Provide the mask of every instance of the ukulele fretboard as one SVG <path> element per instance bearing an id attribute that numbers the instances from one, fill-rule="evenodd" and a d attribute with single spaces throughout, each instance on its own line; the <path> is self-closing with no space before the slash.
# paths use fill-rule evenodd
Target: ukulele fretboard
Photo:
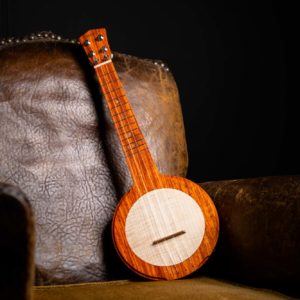
<path id="1" fill-rule="evenodd" d="M 125 92 L 124 88 L 112 61 L 112 56 L 109 45 L 107 41 L 106 33 L 104 29 L 91 30 L 79 38 L 80 42 L 89 59 L 90 63 L 94 66 L 103 95 L 109 110 L 127 162 L 132 178 L 135 183 L 139 182 L 141 190 L 147 187 L 145 183 L 159 174 L 143 135 L 141 131 L 131 106 Z"/>
<path id="2" fill-rule="evenodd" d="M 110 63 L 97 68 L 96 71 L 102 90 L 103 95 L 106 100 L 109 109 L 123 148 L 126 155 L 130 157 L 142 151 L 147 150 L 147 145 L 135 117 L 134 113 L 126 95 L 123 87 L 120 81 L 113 65 Z"/>

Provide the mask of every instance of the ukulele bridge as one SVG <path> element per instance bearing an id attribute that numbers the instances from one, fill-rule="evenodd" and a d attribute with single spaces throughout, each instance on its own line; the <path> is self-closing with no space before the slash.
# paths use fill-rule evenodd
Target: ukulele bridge
<path id="1" fill-rule="evenodd" d="M 182 230 L 183 231 L 180 231 L 176 233 L 170 235 L 154 241 L 153 242 L 152 244 L 153 246 L 165 241 L 179 236 L 186 233 L 186 232 Z"/>

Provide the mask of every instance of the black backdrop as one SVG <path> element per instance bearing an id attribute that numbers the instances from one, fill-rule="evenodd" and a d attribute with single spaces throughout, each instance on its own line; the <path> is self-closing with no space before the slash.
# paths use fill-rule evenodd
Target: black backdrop
<path id="1" fill-rule="evenodd" d="M 299 123 L 293 101 L 288 94 L 288 75 L 289 51 L 290 13 L 293 9 L 286 4 L 268 0 L 255 2 L 251 1 L 217 1 L 213 0 L 193 1 L 107 1 L 100 0 L 77 1 L 0 0 L 0 37 L 18 36 L 42 30 L 50 30 L 65 37 L 77 37 L 89 29 L 103 26 L 107 28 L 111 46 L 116 51 L 143 57 L 160 59 L 167 63 L 175 77 L 179 89 L 184 117 L 189 153 L 189 178 L 198 181 L 300 173 L 298 134 Z"/>

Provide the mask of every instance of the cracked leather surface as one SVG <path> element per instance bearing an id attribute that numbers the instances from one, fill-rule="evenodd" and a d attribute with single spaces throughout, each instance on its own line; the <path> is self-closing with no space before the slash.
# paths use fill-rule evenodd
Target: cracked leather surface
<path id="1" fill-rule="evenodd" d="M 35 215 L 36 231 L 35 261 L 36 265 L 36 284 L 53 284 L 107 280 L 123 266 L 117 264 L 109 233 L 110 222 L 118 197 L 130 187 L 130 178 L 107 110 L 102 104 L 101 96 L 92 71 L 79 46 L 65 43 L 43 42 L 33 42 L 1 49 L 0 55 L 0 181 L 18 186 L 29 198 Z M 161 171 L 169 174 L 184 175 L 187 167 L 187 154 L 182 119 L 176 86 L 171 74 L 149 61 L 127 56 L 115 54 L 115 63 L 147 141 Z M 114 260 L 114 271 L 109 265 L 109 260 Z"/>

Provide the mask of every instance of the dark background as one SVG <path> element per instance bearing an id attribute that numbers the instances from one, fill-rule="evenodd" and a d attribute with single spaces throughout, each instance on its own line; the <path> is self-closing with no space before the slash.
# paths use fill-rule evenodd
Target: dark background
<path id="1" fill-rule="evenodd" d="M 216 1 L 212 0 L 194 1 L 75 1 L 28 1 L 0 0 L 0 37 L 19 36 L 42 30 L 50 30 L 65 37 L 78 37 L 90 28 L 107 27 L 111 47 L 116 51 L 147 58 L 161 59 L 169 66 L 176 79 L 180 93 L 185 125 L 190 159 L 188 177 L 196 181 L 251 177 L 270 175 L 300 174 L 298 135 L 299 122 L 296 107 L 297 96 L 292 96 L 288 82 L 288 64 L 293 63 L 289 53 L 291 39 L 295 39 L 292 23 L 292 13 L 294 9 L 288 2 L 262 1 Z"/>

